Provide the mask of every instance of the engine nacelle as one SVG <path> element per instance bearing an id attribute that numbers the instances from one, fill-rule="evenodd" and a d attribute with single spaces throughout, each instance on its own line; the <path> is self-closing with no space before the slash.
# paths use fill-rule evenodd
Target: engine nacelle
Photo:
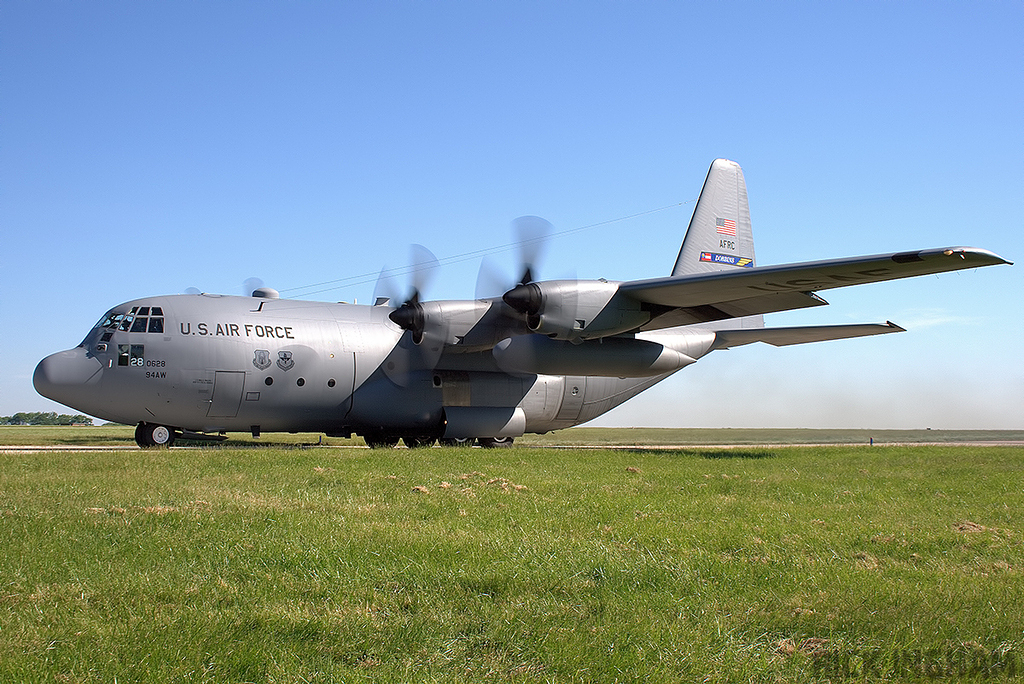
<path id="1" fill-rule="evenodd" d="M 551 375 L 570 375 L 620 377 L 649 377 L 675 371 L 695 362 L 694 358 L 657 342 L 641 339 L 612 337 L 575 344 L 535 335 L 527 335 L 503 340 L 494 348 L 492 353 L 499 367 L 506 372 Z"/>
<path id="2" fill-rule="evenodd" d="M 561 280 L 530 283 L 515 287 L 502 297 L 510 307 L 527 315 L 527 325 L 532 331 L 560 340 L 580 341 L 605 337 L 633 330 L 650 320 L 650 313 L 641 309 L 639 301 L 618 295 L 618 284 L 602 280 L 588 281 Z"/>
<path id="3" fill-rule="evenodd" d="M 452 345 L 463 342 L 466 335 L 475 328 L 489 312 L 491 303 L 480 300 L 440 300 L 434 301 L 408 303 L 392 311 L 387 318 L 401 328 L 413 333 L 412 340 L 415 345 L 422 345 L 426 339 L 436 344 Z M 488 348 L 499 339 L 492 335 L 488 338 L 484 335 L 476 334 Z M 480 345 L 481 340 L 475 340 Z"/>

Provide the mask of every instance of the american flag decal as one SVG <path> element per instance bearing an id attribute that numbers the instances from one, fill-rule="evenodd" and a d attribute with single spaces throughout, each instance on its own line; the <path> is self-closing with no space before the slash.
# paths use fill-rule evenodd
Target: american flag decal
<path id="1" fill-rule="evenodd" d="M 725 218 L 716 218 L 716 231 L 720 234 L 735 237 L 736 235 L 736 223 L 734 220 Z"/>

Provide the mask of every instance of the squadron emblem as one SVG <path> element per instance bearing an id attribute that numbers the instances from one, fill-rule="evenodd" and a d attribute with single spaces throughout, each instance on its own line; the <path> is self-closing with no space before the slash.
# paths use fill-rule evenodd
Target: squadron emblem
<path id="1" fill-rule="evenodd" d="M 269 350 L 255 350 L 254 354 L 253 365 L 260 370 L 265 370 L 270 367 L 272 363 Z"/>
<path id="2" fill-rule="evenodd" d="M 278 354 L 277 366 L 284 371 L 288 371 L 294 366 L 294 362 L 291 351 L 280 351 Z"/>

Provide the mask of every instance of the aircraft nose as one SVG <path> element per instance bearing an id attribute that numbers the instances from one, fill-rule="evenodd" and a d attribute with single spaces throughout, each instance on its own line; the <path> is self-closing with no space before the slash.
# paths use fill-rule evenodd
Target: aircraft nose
<path id="1" fill-rule="evenodd" d="M 84 348 L 79 347 L 74 349 L 59 352 L 46 357 L 37 365 L 33 377 L 33 384 L 38 393 L 48 398 L 66 405 L 72 405 L 82 394 L 87 385 L 98 382 L 103 367 L 98 359 L 88 356 Z"/>

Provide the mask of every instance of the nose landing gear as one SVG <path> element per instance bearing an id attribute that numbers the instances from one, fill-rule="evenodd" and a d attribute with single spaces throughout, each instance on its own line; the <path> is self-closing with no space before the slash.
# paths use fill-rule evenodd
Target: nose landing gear
<path id="1" fill-rule="evenodd" d="M 135 434 L 135 439 L 137 443 L 141 448 L 166 447 L 170 447 L 176 438 L 176 434 L 172 428 L 166 426 L 146 423 L 141 423 L 136 427 Z"/>

